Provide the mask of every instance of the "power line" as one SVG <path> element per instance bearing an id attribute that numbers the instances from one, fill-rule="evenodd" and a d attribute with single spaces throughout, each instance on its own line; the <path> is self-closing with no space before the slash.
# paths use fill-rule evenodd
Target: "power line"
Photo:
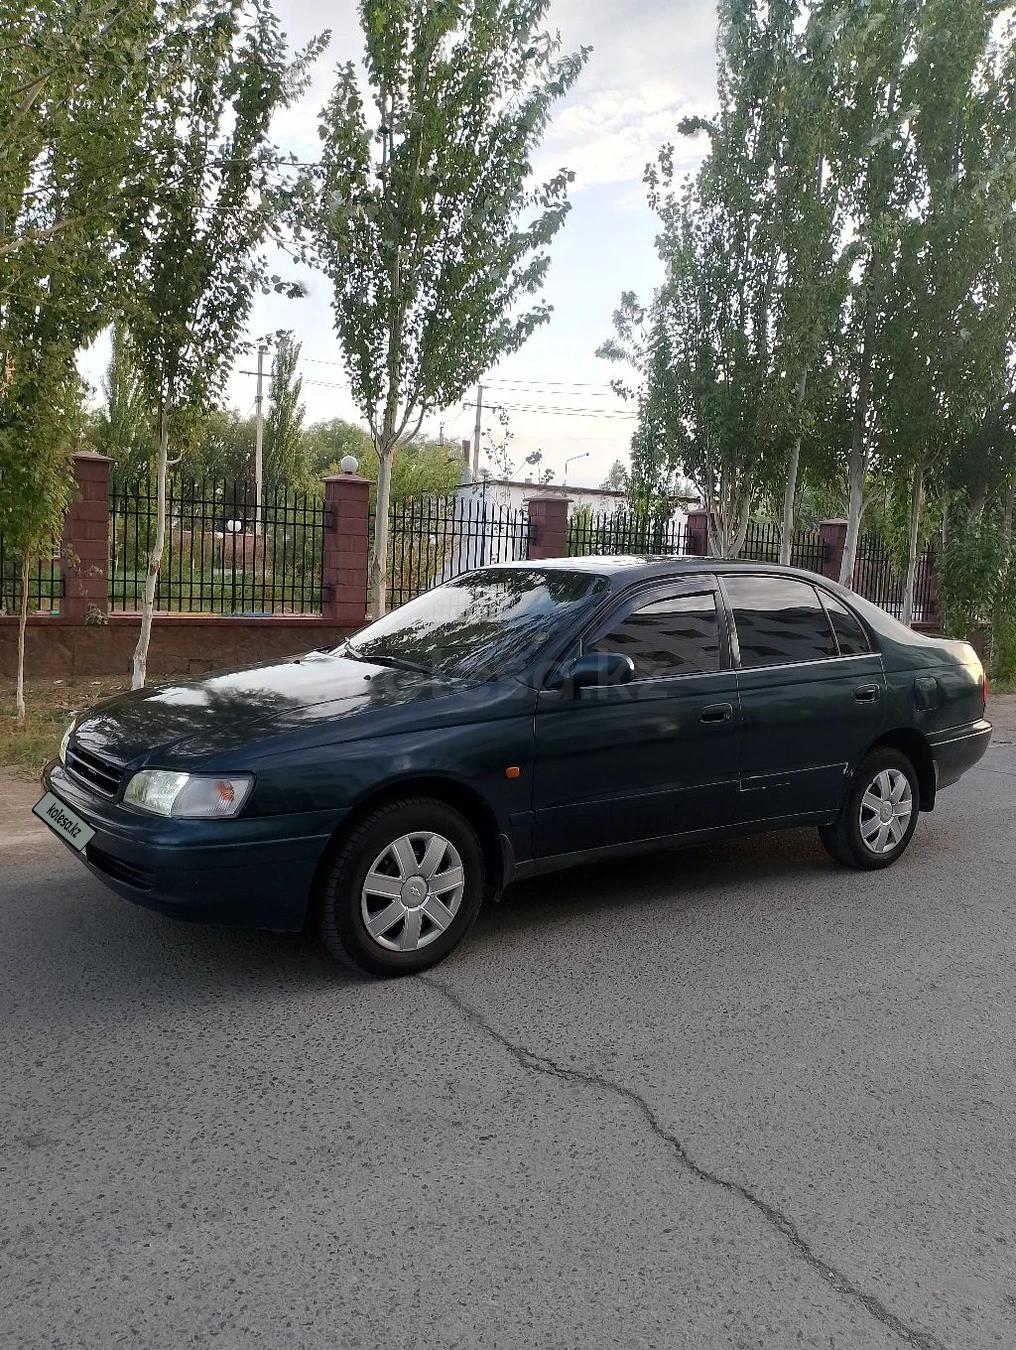
<path id="1" fill-rule="evenodd" d="M 350 390 L 348 382 L 333 382 L 310 379 L 300 376 L 302 383 L 307 386 Z M 233 374 L 257 377 L 258 373 L 256 370 L 238 369 Z M 265 372 L 263 378 L 270 381 L 275 377 L 269 372 Z"/>
<path id="2" fill-rule="evenodd" d="M 485 404 L 486 410 L 524 413 L 543 416 L 558 416 L 592 418 L 600 420 L 638 420 L 639 413 L 619 408 L 607 408 L 546 406 L 528 403 Z M 349 382 L 338 382 L 301 378 L 304 385 L 309 387 L 350 390 Z M 475 403 L 462 404 L 452 426 L 461 422 L 463 410 L 475 411 Z M 258 372 L 254 370 L 240 369 L 234 373 L 257 378 Z M 269 380 L 273 377 L 267 371 L 263 378 Z M 318 364 L 333 364 L 322 361 Z"/>
<path id="3" fill-rule="evenodd" d="M 639 414 L 635 412 L 628 412 L 617 409 L 602 410 L 589 408 L 561 408 L 511 404 L 489 405 L 490 410 L 525 413 L 552 416 L 586 417 L 602 420 L 638 420 Z"/>
<path id="4" fill-rule="evenodd" d="M 504 388 L 509 395 L 524 396 L 528 394 L 535 396 L 556 396 L 555 391 L 563 387 L 549 385 L 542 387 L 533 386 L 529 387 L 509 387 L 495 383 L 495 388 Z M 580 397 L 618 398 L 616 391 L 606 389 L 602 390 L 585 387 L 586 391 Z M 565 397 L 569 396 L 569 391 L 563 391 L 560 396 Z"/>
<path id="5" fill-rule="evenodd" d="M 613 388 L 609 382 L 595 382 L 539 380 L 528 380 L 521 378 L 506 377 L 502 379 L 493 379 L 488 382 L 493 385 L 506 386 L 510 385 L 517 386 L 567 388 L 608 389 Z"/>

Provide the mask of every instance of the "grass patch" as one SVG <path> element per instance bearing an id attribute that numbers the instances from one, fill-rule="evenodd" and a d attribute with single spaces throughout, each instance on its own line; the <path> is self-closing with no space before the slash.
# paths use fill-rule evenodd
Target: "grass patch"
<path id="1" fill-rule="evenodd" d="M 16 722 L 13 690 L 8 686 L 0 699 L 0 770 L 28 780 L 36 779 L 47 762 L 56 756 L 63 733 L 72 717 L 104 699 L 128 688 L 128 683 L 120 679 L 99 679 L 78 678 L 59 680 L 33 680 L 26 683 L 27 720 L 24 728 L 19 728 Z"/>

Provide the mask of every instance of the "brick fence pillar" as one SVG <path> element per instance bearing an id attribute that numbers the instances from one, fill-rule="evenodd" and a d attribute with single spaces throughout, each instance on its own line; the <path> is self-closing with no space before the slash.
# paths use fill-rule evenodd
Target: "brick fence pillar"
<path id="1" fill-rule="evenodd" d="M 64 590 L 60 611 L 62 619 L 74 623 L 84 623 L 89 610 L 107 613 L 109 606 L 108 582 L 110 517 L 109 496 L 110 457 L 82 450 L 74 455 L 75 489 L 65 522 L 61 549 Z"/>
<path id="2" fill-rule="evenodd" d="M 820 573 L 833 581 L 839 581 L 848 521 L 838 518 L 822 521 L 819 525 L 819 534 L 821 553 Z"/>
<path id="3" fill-rule="evenodd" d="M 351 628 L 363 627 L 366 617 L 368 592 L 369 528 L 369 482 L 353 473 L 343 473 L 324 478 L 327 519 L 324 534 L 322 568 L 322 613 L 324 618 L 335 624 Z"/>
<path id="4" fill-rule="evenodd" d="M 530 527 L 528 558 L 532 560 L 566 557 L 568 553 L 568 510 L 570 503 L 568 498 L 547 496 L 528 499 L 526 503 Z"/>
<path id="5" fill-rule="evenodd" d="M 708 532 L 708 511 L 702 507 L 688 512 L 687 519 L 686 554 L 690 556 L 706 557 L 709 553 Z"/>

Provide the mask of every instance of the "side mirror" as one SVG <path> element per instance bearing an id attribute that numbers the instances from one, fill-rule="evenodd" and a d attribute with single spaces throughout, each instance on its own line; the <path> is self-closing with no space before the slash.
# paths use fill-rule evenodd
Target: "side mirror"
<path id="1" fill-rule="evenodd" d="M 566 663 L 551 682 L 552 687 L 577 692 L 583 688 L 604 687 L 630 683 L 634 679 L 635 671 L 634 664 L 630 657 L 616 652 L 586 653 Z"/>

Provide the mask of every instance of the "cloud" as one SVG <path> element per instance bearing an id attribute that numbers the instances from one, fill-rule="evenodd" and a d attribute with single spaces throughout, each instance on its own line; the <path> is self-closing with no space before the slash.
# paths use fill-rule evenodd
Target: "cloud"
<path id="1" fill-rule="evenodd" d="M 681 141 L 676 132 L 677 122 L 697 108 L 665 85 L 653 83 L 634 90 L 618 87 L 598 90 L 582 101 L 571 103 L 558 114 L 536 163 L 542 173 L 564 165 L 575 172 L 577 190 L 612 184 L 640 183 L 646 168 L 666 142 L 677 140 L 680 151 Z M 702 152 L 689 141 L 687 154 L 680 154 L 678 162 L 691 166 L 699 161 Z"/>

